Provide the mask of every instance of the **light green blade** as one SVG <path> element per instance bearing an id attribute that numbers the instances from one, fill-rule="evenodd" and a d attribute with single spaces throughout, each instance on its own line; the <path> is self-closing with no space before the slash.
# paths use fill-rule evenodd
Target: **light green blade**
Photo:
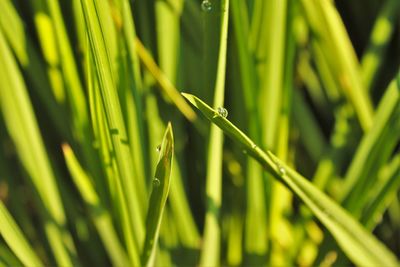
<path id="1" fill-rule="evenodd" d="M 67 166 L 70 172 L 71 176 L 85 203 L 89 209 L 91 215 L 100 237 L 102 240 L 113 265 L 116 266 L 125 266 L 129 265 L 126 254 L 121 245 L 117 235 L 109 212 L 104 207 L 88 176 L 81 166 L 73 151 L 69 145 L 64 144 L 62 147 Z M 137 265 L 138 261 L 136 262 L 132 262 L 133 265 Z"/>
<path id="2" fill-rule="evenodd" d="M 324 193 L 307 180 L 276 157 L 270 152 L 264 153 L 254 142 L 227 119 L 219 115 L 217 111 L 213 109 L 195 96 L 188 94 L 183 94 L 185 98 L 200 110 L 209 120 L 217 125 L 228 135 L 243 146 L 249 155 L 253 157 L 269 172 L 276 178 L 282 182 L 310 208 L 313 213 L 329 231 L 349 258 L 356 264 L 363 266 L 398 266 L 399 264 L 395 256 L 379 241 L 371 234 L 366 231 L 353 217 Z"/>
<path id="3" fill-rule="evenodd" d="M 66 217 L 54 174 L 38 125 L 35 113 L 30 100 L 25 82 L 10 48 L 6 42 L 2 31 L 0 29 L 0 73 L 2 73 L 2 79 L 0 79 L 0 95 L 1 109 L 6 125 L 8 131 L 15 145 L 17 152 L 22 164 L 27 172 L 49 216 L 46 220 L 45 227 L 48 238 L 58 264 L 66 266 L 73 266 L 71 255 L 75 254 L 73 245 L 71 246 L 71 238 L 65 227 L 66 221 Z M 64 235 L 64 239 L 59 238 Z"/>
<path id="4" fill-rule="evenodd" d="M 170 178 L 172 166 L 174 144 L 172 128 L 171 124 L 169 123 L 165 132 L 162 143 L 158 149 L 160 154 L 156 168 L 155 175 L 152 182 L 153 188 L 150 197 L 149 206 L 146 222 L 146 234 L 141 259 L 142 266 L 151 266 L 154 260 L 155 250 L 158 238 L 163 212 L 169 192 L 170 184 Z"/>
<path id="5" fill-rule="evenodd" d="M 0 201 L 0 233 L 8 245 L 22 263 L 26 266 L 43 266 L 43 265 L 38 257 L 31 247 L 18 226 L 7 209 L 4 205 L 2 201 Z"/>

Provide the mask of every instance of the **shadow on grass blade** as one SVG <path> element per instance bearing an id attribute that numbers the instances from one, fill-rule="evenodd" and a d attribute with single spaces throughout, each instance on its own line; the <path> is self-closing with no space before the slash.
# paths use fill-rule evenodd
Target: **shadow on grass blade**
<path id="1" fill-rule="evenodd" d="M 150 197 L 149 206 L 146 221 L 146 235 L 141 257 L 141 262 L 142 266 L 151 266 L 154 260 L 155 250 L 159 234 L 160 226 L 163 212 L 169 192 L 172 164 L 174 144 L 172 128 L 171 124 L 169 122 L 161 144 L 157 150 L 159 151 L 159 157 L 152 183 L 152 191 Z"/>

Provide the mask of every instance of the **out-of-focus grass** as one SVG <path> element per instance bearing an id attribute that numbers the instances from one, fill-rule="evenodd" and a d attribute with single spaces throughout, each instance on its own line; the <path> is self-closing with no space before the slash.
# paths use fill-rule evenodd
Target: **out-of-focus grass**
<path id="1" fill-rule="evenodd" d="M 167 0 L 159 1 L 97 0 L 49 1 L 0 0 L 0 130 L 0 186 L 1 216 L 0 265 L 34 265 L 83 266 L 102 265 L 131 266 L 148 265 L 163 266 L 330 265 L 369 264 L 373 261 L 389 260 L 388 264 L 398 264 L 393 256 L 373 257 L 377 253 L 400 255 L 400 246 L 396 237 L 400 232 L 399 158 L 400 124 L 399 78 L 400 52 L 398 48 L 400 6 L 397 0 L 372 1 L 286 0 Z M 221 130 L 205 121 L 181 96 L 182 91 L 198 96 L 215 109 L 226 107 L 231 122 L 246 133 L 259 147 L 243 151 L 239 143 L 251 140 L 239 135 L 239 142 L 224 138 Z M 166 129 L 174 138 L 174 163 L 171 168 L 169 197 L 152 187 L 154 173 L 160 172 L 157 150 Z M 268 173 L 249 155 L 253 155 L 267 167 Z M 274 161 L 285 167 L 286 173 L 282 176 Z M 212 120 L 227 121 L 216 114 Z M 270 150 L 277 158 L 261 152 Z"/>

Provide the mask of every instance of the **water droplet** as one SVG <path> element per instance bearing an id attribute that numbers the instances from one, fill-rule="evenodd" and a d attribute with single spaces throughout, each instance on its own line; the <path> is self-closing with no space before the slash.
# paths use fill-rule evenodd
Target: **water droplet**
<path id="1" fill-rule="evenodd" d="M 212 9 L 212 5 L 210 1 L 208 0 L 203 0 L 201 4 L 201 9 L 205 12 L 210 12 Z"/>
<path id="2" fill-rule="evenodd" d="M 257 147 L 256 143 L 255 145 L 254 143 L 252 146 L 252 149 L 256 149 Z"/>
<path id="3" fill-rule="evenodd" d="M 159 153 L 161 150 L 161 144 L 160 144 L 156 147 L 156 151 Z"/>
<path id="4" fill-rule="evenodd" d="M 218 107 L 217 111 L 220 116 L 226 118 L 228 116 L 228 112 L 225 108 L 221 107 Z"/>
<path id="5" fill-rule="evenodd" d="M 153 186 L 156 187 L 160 186 L 160 180 L 158 178 L 154 178 L 152 181 Z"/>
<path id="6" fill-rule="evenodd" d="M 286 170 L 283 166 L 279 165 L 278 166 L 278 170 L 281 175 L 285 175 L 286 174 Z"/>

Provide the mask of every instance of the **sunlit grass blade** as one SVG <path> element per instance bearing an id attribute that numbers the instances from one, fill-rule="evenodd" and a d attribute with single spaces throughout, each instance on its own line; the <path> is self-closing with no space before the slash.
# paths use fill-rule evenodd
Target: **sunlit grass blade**
<path id="1" fill-rule="evenodd" d="M 381 171 L 379 175 L 379 180 L 375 190 L 370 193 L 369 201 L 366 207 L 360 220 L 366 227 L 368 229 L 372 229 L 379 223 L 382 216 L 389 203 L 394 202 L 396 195 L 400 187 L 400 153 L 397 154 L 390 163 L 385 166 Z"/>
<path id="2" fill-rule="evenodd" d="M 32 10 L 37 33 L 39 37 L 39 41 L 42 49 L 43 56 L 46 62 L 47 72 L 52 86 L 51 87 L 53 93 L 55 97 L 59 103 L 65 103 L 65 95 L 63 79 L 61 71 L 58 67 L 60 63 L 60 59 L 56 40 L 51 18 L 49 17 L 44 0 L 32 2 Z"/>
<path id="3" fill-rule="evenodd" d="M 2 111 L 8 131 L 16 147 L 17 152 L 20 159 L 39 195 L 45 209 L 45 214 L 48 214 L 45 224 L 46 233 L 53 250 L 56 259 L 59 265 L 69 266 L 73 265 L 71 256 L 75 253 L 73 248 L 67 244 L 72 241 L 69 234 L 66 230 L 66 217 L 58 188 L 57 189 L 56 179 L 39 130 L 35 114 L 21 73 L 9 47 L 6 42 L 2 31 L 0 31 L 0 72 L 4 75 L 0 81 L 0 103 Z M 65 239 L 61 239 L 64 234 Z"/>
<path id="4" fill-rule="evenodd" d="M 183 94 L 185 98 L 201 111 L 209 120 L 217 125 L 230 137 L 244 147 L 248 154 L 253 157 L 270 173 L 276 178 L 283 183 L 310 208 L 313 213 L 335 238 L 339 245 L 350 259 L 355 263 L 361 265 L 392 266 L 398 266 L 399 264 L 395 256 L 386 247 L 364 228 L 347 212 L 330 198 L 311 183 L 275 156 L 270 152 L 265 153 L 247 136 L 228 120 L 219 115 L 217 112 L 195 96 L 188 94 Z"/>
<path id="5" fill-rule="evenodd" d="M 362 83 L 359 64 L 355 53 L 343 23 L 335 7 L 330 1 L 310 0 L 301 0 L 309 25 L 315 36 L 314 42 L 318 43 L 323 52 L 327 56 L 330 70 L 334 75 L 335 79 L 340 86 L 342 94 L 346 97 L 353 107 L 359 120 L 361 127 L 366 131 L 372 126 L 373 110 L 371 102 L 366 90 Z"/>
<path id="6" fill-rule="evenodd" d="M 397 145 L 400 140 L 400 87 L 396 78 L 390 84 L 380 102 L 373 122 L 373 127 L 363 137 L 353 158 L 346 174 L 343 187 L 341 191 L 341 200 L 343 200 L 343 205 L 356 216 L 359 216 L 367 198 L 366 197 L 369 192 L 374 190 L 374 185 L 375 179 L 370 178 L 376 176 L 379 170 L 387 161 L 391 156 Z"/>
<path id="7" fill-rule="evenodd" d="M 164 207 L 169 193 L 174 146 L 172 127 L 170 123 L 169 123 L 166 130 L 161 144 L 159 150 L 159 157 L 154 177 L 152 183 L 152 191 L 150 197 L 148 208 L 148 213 L 146 219 L 146 235 L 142 251 L 141 260 L 142 266 L 152 266 L 154 259 L 159 233 Z"/>
<path id="8" fill-rule="evenodd" d="M 69 104 L 72 112 L 74 116 L 73 123 L 75 127 L 75 134 L 79 141 L 83 142 L 85 144 L 83 141 L 88 141 L 89 130 L 88 113 L 87 105 L 81 81 L 78 72 L 78 70 L 71 44 L 70 38 L 67 32 L 60 5 L 61 4 L 57 1 L 46 0 L 47 5 L 54 29 L 55 36 L 59 51 L 60 57 L 60 62 L 64 76 L 66 87 L 66 93 L 70 99 Z"/>
<path id="9" fill-rule="evenodd" d="M 137 37 L 135 40 L 135 46 L 137 50 L 138 55 L 143 64 L 156 80 L 159 85 L 161 89 L 177 107 L 188 120 L 193 121 L 197 118 L 196 114 L 191 107 L 187 104 L 179 93 L 179 92 L 166 76 L 159 68 L 149 53 Z"/>
<path id="10" fill-rule="evenodd" d="M 128 266 L 129 264 L 127 257 L 120 243 L 111 219 L 110 214 L 104 207 L 100 200 L 98 195 L 94 189 L 90 180 L 90 179 L 80 165 L 74 153 L 69 145 L 65 144 L 62 147 L 68 168 L 75 184 L 87 206 L 88 207 L 98 232 L 109 255 L 114 266 Z M 139 263 L 139 258 L 137 258 L 136 262 L 132 262 L 132 265 L 137 266 Z"/>
<path id="11" fill-rule="evenodd" d="M 101 100 L 105 113 L 105 117 L 107 124 L 107 130 L 110 134 L 112 147 L 116 166 L 118 171 L 117 179 L 121 186 L 122 192 L 122 198 L 130 214 L 129 219 L 129 228 L 135 235 L 126 237 L 135 240 L 138 246 L 144 240 L 144 234 L 143 216 L 140 207 L 141 200 L 135 190 L 135 178 L 133 174 L 132 155 L 128 143 L 128 138 L 125 124 L 114 76 L 109 50 L 106 40 L 107 38 L 104 31 L 101 16 L 106 14 L 98 11 L 107 3 L 96 1 L 81 1 L 82 8 L 85 19 L 89 41 L 89 48 L 93 56 L 95 72 L 98 79 L 100 92 Z"/>
<path id="12" fill-rule="evenodd" d="M 207 168 L 206 177 L 206 211 L 204 227 L 202 250 L 200 258 L 200 266 L 215 266 L 220 264 L 221 240 L 220 214 L 222 202 L 222 161 L 223 139 L 223 133 L 213 124 L 210 129 L 208 148 Z M 220 21 L 217 22 L 218 27 L 213 28 L 208 34 L 213 35 L 219 32 L 219 44 L 218 49 L 215 82 L 213 95 L 214 95 L 213 101 L 214 107 L 218 107 L 223 108 L 225 95 L 226 66 L 227 56 L 228 24 L 229 12 L 229 0 L 222 0 L 215 9 L 219 14 Z M 211 21 L 210 17 L 205 14 L 206 26 Z M 214 82 L 214 74 L 210 73 L 208 79 Z"/>
<path id="13" fill-rule="evenodd" d="M 41 71 L 46 68 L 44 63 L 39 54 L 33 42 L 23 26 L 23 18 L 21 18 L 9 0 L 0 1 L 0 10 L 3 10 L 5 15 L 0 17 L 0 27 L 2 28 L 4 35 L 8 42 L 10 47 L 13 51 L 26 76 L 28 81 L 32 84 L 32 88 L 39 97 L 41 101 L 48 111 L 52 121 L 56 127 L 57 131 L 70 138 L 67 124 L 64 123 L 58 118 L 66 116 L 65 110 L 63 110 L 61 106 L 58 106 L 51 91 L 51 87 L 45 72 Z"/>
<path id="14" fill-rule="evenodd" d="M 267 241 L 268 233 L 267 212 L 265 200 L 265 188 L 263 182 L 263 175 L 261 167 L 252 159 L 248 157 L 246 173 L 248 177 L 252 178 L 246 180 L 247 199 L 246 204 L 246 216 L 244 228 L 244 234 L 245 264 L 257 264 L 260 260 L 265 258 L 267 251 Z M 236 43 L 240 72 L 241 89 L 244 97 L 243 101 L 246 111 L 247 122 L 249 131 L 249 135 L 257 141 L 261 141 L 260 124 L 261 124 L 259 110 L 257 107 L 257 95 L 254 89 L 258 84 L 254 60 L 250 52 L 249 45 L 247 38 L 250 36 L 249 27 L 246 14 L 247 10 L 247 4 L 243 1 L 233 1 L 231 4 L 231 11 L 234 30 L 234 35 Z M 231 234 L 235 237 L 233 230 Z M 232 218 L 232 220 L 239 221 L 236 219 Z"/>
<path id="15" fill-rule="evenodd" d="M 371 33 L 369 42 L 368 47 L 365 52 L 362 58 L 361 63 L 361 72 L 365 88 L 370 92 L 377 77 L 377 73 L 383 62 L 384 56 L 387 51 L 388 46 L 393 32 L 395 28 L 395 22 L 398 18 L 398 14 L 400 10 L 400 1 L 396 0 L 387 0 L 383 5 L 377 18 L 375 22 Z"/>
<path id="16" fill-rule="evenodd" d="M 7 209 L 4 205 L 2 201 L 0 201 L 0 233 L 8 245 L 21 262 L 26 266 L 43 266 L 43 264 L 34 251 L 26 239 L 16 223 Z"/>

